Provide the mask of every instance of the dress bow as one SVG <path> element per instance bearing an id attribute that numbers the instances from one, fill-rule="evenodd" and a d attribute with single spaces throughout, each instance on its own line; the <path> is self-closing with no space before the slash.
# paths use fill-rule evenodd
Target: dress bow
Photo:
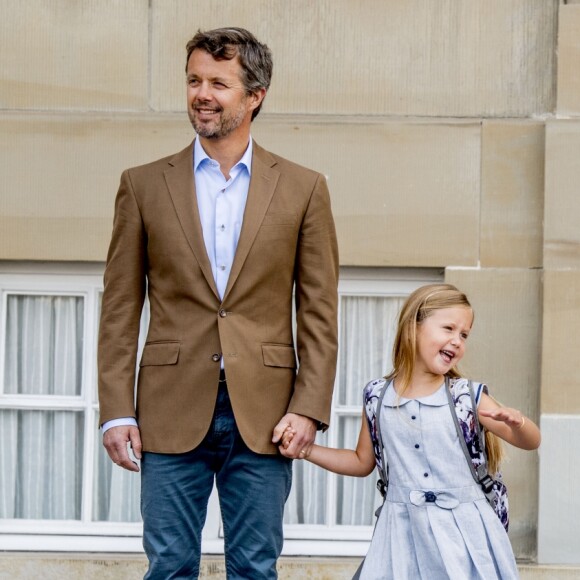
<path id="1" fill-rule="evenodd" d="M 446 491 L 437 491 L 439 492 L 414 490 L 410 492 L 409 499 L 412 504 L 419 507 L 429 503 L 433 503 L 439 507 L 445 509 L 452 509 L 458 506 L 460 502 L 454 495 Z"/>

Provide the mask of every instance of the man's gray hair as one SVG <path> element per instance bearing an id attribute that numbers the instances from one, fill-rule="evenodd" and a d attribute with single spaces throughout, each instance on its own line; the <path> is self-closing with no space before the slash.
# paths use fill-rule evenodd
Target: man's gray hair
<path id="1" fill-rule="evenodd" d="M 205 31 L 199 30 L 186 46 L 187 53 L 186 66 L 186 71 L 190 56 L 194 50 L 199 49 L 204 50 L 217 60 L 231 60 L 237 56 L 242 70 L 241 79 L 247 93 L 250 94 L 262 88 L 267 90 L 270 85 L 273 68 L 272 54 L 267 45 L 259 42 L 252 33 L 242 28 L 234 27 L 228 27 Z M 257 116 L 261 108 L 262 103 L 252 112 L 252 120 Z"/>

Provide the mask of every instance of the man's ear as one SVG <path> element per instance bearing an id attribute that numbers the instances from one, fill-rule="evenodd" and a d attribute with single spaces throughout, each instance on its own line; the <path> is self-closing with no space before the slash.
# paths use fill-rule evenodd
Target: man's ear
<path id="1" fill-rule="evenodd" d="M 263 101 L 266 95 L 267 90 L 263 87 L 252 92 L 250 96 L 251 100 L 251 111 L 255 110 Z"/>

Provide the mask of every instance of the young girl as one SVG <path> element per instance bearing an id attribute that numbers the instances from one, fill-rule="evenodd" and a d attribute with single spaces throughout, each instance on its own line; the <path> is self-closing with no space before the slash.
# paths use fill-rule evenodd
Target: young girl
<path id="1" fill-rule="evenodd" d="M 366 389 L 387 384 L 381 408 L 377 411 L 389 472 L 388 491 L 360 577 L 365 580 L 452 579 L 486 580 L 519 578 L 515 561 L 507 534 L 479 485 L 474 479 L 459 441 L 445 390 L 445 378 L 458 379 L 457 365 L 464 355 L 474 316 L 466 296 L 453 286 L 446 284 L 432 284 L 420 288 L 411 294 L 401 311 L 393 353 L 394 370 L 384 379 L 370 382 Z M 496 472 L 501 453 L 498 437 L 521 449 L 532 450 L 540 445 L 540 432 L 536 425 L 517 410 L 501 406 L 483 391 L 482 385 L 474 384 L 479 423 L 486 429 L 486 448 L 490 473 Z M 356 450 L 334 449 L 313 444 L 299 456 L 335 473 L 354 476 L 367 476 L 375 467 L 375 456 L 364 410 L 363 419 Z M 282 436 L 282 444 L 287 447 L 293 436 L 292 429 L 287 429 Z M 445 501 L 434 501 L 439 493 Z"/>

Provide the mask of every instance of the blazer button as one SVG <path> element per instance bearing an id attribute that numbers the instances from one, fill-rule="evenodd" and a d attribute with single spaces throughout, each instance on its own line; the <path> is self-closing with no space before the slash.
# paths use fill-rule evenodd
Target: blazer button
<path id="1" fill-rule="evenodd" d="M 219 316 L 223 318 L 225 318 L 227 315 L 227 313 L 225 309 L 220 309 L 219 312 Z"/>
<path id="2" fill-rule="evenodd" d="M 221 358 L 220 354 L 216 353 L 212 355 L 212 360 L 215 362 L 219 362 Z"/>

